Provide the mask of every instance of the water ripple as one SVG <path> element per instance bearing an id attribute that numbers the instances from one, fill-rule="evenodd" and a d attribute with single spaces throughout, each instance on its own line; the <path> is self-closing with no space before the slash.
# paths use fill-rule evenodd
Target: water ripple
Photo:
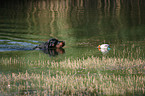
<path id="1" fill-rule="evenodd" d="M 30 40 L 26 40 L 30 42 L 23 42 L 8 40 L 0 40 L 0 52 L 6 51 L 10 51 L 23 50 L 32 50 L 33 48 L 34 47 L 38 44 L 34 44 L 34 43 L 38 43 L 38 41 Z"/>

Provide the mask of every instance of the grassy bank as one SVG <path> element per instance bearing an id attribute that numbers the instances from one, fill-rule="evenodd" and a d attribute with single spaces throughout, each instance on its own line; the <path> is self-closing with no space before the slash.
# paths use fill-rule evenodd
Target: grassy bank
<path id="1" fill-rule="evenodd" d="M 1 64 L 5 64 L 10 65 L 21 64 L 19 65 L 23 66 L 27 65 L 28 69 L 24 72 L 5 74 L 4 73 L 0 74 L 0 86 L 1 92 L 0 90 L 0 95 L 4 94 L 7 95 L 28 95 L 32 94 L 43 95 L 127 95 L 133 95 L 137 94 L 140 95 L 144 95 L 145 93 L 145 63 L 143 59 L 139 59 L 119 58 L 115 58 L 101 57 L 103 58 L 95 57 L 89 57 L 86 59 L 79 59 L 75 60 L 67 59 L 63 61 L 57 62 L 53 61 L 51 62 L 48 60 L 39 60 L 33 61 L 27 60 L 27 61 L 20 57 L 16 59 L 14 58 L 2 58 L 1 60 Z M 38 71 L 32 71 L 32 69 Z"/>

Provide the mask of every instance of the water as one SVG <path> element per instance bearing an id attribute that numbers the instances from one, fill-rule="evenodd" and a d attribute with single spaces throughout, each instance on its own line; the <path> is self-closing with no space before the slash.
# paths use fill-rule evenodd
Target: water
<path id="1" fill-rule="evenodd" d="M 65 50 L 65 54 L 61 55 L 62 58 L 66 57 L 70 58 L 71 57 L 75 58 L 76 57 L 81 58 L 79 57 L 96 56 L 100 56 L 101 54 L 97 48 L 98 44 L 107 43 L 113 48 L 117 48 L 115 49 L 121 51 L 124 49 L 123 45 L 131 48 L 131 46 L 140 47 L 144 53 L 145 37 L 145 21 L 144 17 L 145 17 L 144 7 L 145 3 L 143 0 L 133 1 L 118 0 L 112 1 L 108 0 L 104 1 L 99 0 L 95 1 L 79 0 L 80 1 L 71 0 L 73 1 L 65 0 L 41 0 L 35 1 L 31 0 L 27 1 L 23 0 L 22 1 L 16 0 L 15 2 L 9 1 L 1 1 L 0 6 L 0 19 L 1 17 L 0 24 L 0 49 L 1 57 L 7 56 L 8 51 L 12 51 L 10 56 L 15 56 L 17 52 L 22 53 L 22 54 L 18 56 L 24 56 L 28 53 L 22 51 L 27 51 L 32 52 L 31 56 L 33 56 L 36 51 L 32 50 L 32 48 L 41 43 L 46 41 L 51 38 L 57 38 L 66 42 Z M 107 54 L 113 57 L 113 51 Z"/>
<path id="2" fill-rule="evenodd" d="M 140 51 L 138 55 L 134 54 L 133 55 L 134 58 L 144 58 L 145 42 L 145 14 L 144 10 L 145 8 L 145 4 L 144 0 L 131 1 L 119 0 L 113 0 L 115 1 L 107 0 L 102 1 L 100 0 L 95 1 L 81 0 L 76 1 L 74 0 L 39 0 L 35 1 L 31 0 L 27 1 L 23 0 L 16 0 L 15 2 L 9 1 L 1 1 L 0 6 L 0 57 L 3 58 L 11 58 L 11 57 L 15 58 L 20 57 L 33 60 L 41 59 L 40 56 L 51 61 L 56 60 L 54 61 L 59 61 L 63 60 L 67 58 L 75 58 L 73 59 L 82 58 L 86 58 L 90 56 L 95 56 L 100 57 L 104 56 L 115 57 L 127 57 L 128 52 L 136 52 L 136 49 Z M 51 38 L 57 38 L 66 42 L 66 46 L 64 48 L 64 54 L 57 53 L 55 56 L 53 56 L 47 52 L 45 52 L 38 50 L 31 50 L 36 46 L 43 42 L 44 42 Z M 108 43 L 112 49 L 110 51 L 103 53 L 97 49 L 98 44 Z M 1 72 L 9 72 L 11 69 L 11 72 L 23 70 L 22 68 L 18 66 L 15 68 L 11 66 L 9 68 L 1 65 Z M 126 55 L 122 54 L 123 50 L 127 50 Z"/>
<path id="3" fill-rule="evenodd" d="M 123 50 L 122 45 L 129 47 L 133 45 L 136 47 L 141 47 L 142 50 L 144 50 L 145 32 L 145 19 L 144 4 L 145 4 L 143 0 L 133 1 L 116 0 L 114 1 L 102 1 L 100 0 L 91 2 L 93 1 L 82 0 L 78 1 L 72 0 L 73 1 L 55 0 L 56 1 L 50 0 L 43 0 L 35 1 L 31 0 L 27 1 L 23 0 L 22 1 L 16 0 L 15 2 L 9 1 L 1 1 L 0 14 L 0 46 L 1 57 L 5 57 L 5 51 L 17 51 L 23 54 L 26 54 L 22 51 L 30 50 L 37 45 L 41 43 L 46 41 L 51 38 L 57 38 L 60 40 L 64 40 L 66 43 L 65 49 L 65 53 L 62 57 L 79 57 L 93 56 L 91 55 L 97 56 L 101 55 L 97 48 L 98 44 L 107 43 L 112 47 L 119 51 Z M 15 52 L 11 52 L 11 56 L 15 56 Z M 36 52 L 32 51 L 32 56 Z M 114 56 L 113 55 L 110 51 L 110 56 Z"/>
<path id="4" fill-rule="evenodd" d="M 30 73 L 41 73 L 42 70 L 47 72 L 49 69 L 44 69 L 32 67 L 27 67 L 27 65 L 12 64 L 2 64 L 1 62 L 3 59 L 7 60 L 13 59 L 18 62 L 22 60 L 26 61 L 24 62 L 31 61 L 43 60 L 56 61 L 62 61 L 66 59 L 73 59 L 86 58 L 91 56 L 100 57 L 107 56 L 109 57 L 126 58 L 130 57 L 130 59 L 144 59 L 145 47 L 145 11 L 144 13 L 145 5 L 145 1 L 143 0 L 89 0 L 36 0 L 15 0 L 15 2 L 12 0 L 0 0 L 0 73 L 9 74 L 13 73 L 26 72 L 26 69 Z M 51 38 L 57 38 L 66 42 L 66 46 L 64 47 L 63 54 L 59 53 L 60 52 L 56 53 L 56 50 L 52 50 L 48 52 L 44 52 L 40 50 L 33 50 L 33 48 L 41 43 L 46 41 Z M 97 49 L 97 45 L 105 43 L 110 45 L 111 50 L 107 51 L 103 53 Z M 57 54 L 49 54 L 51 51 Z"/>

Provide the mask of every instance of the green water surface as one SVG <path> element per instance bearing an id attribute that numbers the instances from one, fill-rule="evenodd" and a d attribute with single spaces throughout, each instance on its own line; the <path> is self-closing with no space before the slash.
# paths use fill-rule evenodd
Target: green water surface
<path id="1" fill-rule="evenodd" d="M 124 0 L 113 0 L 115 1 L 107 0 L 93 0 L 50 0 L 15 0 L 15 2 L 7 0 L 4 1 L 0 1 L 0 60 L 13 58 L 17 59 L 19 58 L 23 58 L 24 62 L 31 61 L 43 60 L 56 61 L 62 61 L 69 58 L 72 59 L 86 58 L 90 56 L 100 57 L 104 56 L 122 58 L 127 58 L 128 54 L 132 54 L 132 58 L 136 59 L 139 58 L 144 59 L 145 45 L 145 11 L 144 13 L 145 5 L 145 0 L 132 0 L 128 1 Z M 51 56 L 48 54 L 46 54 L 40 50 L 32 50 L 32 48 L 46 41 L 51 38 L 56 38 L 60 40 L 65 40 L 66 44 L 64 48 L 65 51 L 64 54 L 59 54 L 59 52 L 57 56 Z M 9 65 L 0 63 L 0 73 L 25 72 L 26 70 L 34 72 L 34 71 L 39 72 L 39 70 L 34 70 L 34 68 L 28 68 L 27 65 L 25 66 L 17 64 L 13 65 Z M 97 49 L 98 44 L 109 43 L 111 50 L 107 53 L 103 53 Z M 137 50 L 138 54 L 135 53 Z"/>

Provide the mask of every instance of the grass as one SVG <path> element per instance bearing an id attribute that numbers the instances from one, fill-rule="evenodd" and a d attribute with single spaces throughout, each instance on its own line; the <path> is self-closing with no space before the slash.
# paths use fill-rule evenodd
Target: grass
<path id="1" fill-rule="evenodd" d="M 10 57 L 6 58 L 2 57 L 0 60 L 1 60 L 0 64 L 7 67 L 16 67 L 16 65 L 18 65 L 26 71 L 11 72 L 7 73 L 1 73 L 0 76 L 0 95 L 81 95 L 79 96 L 86 95 L 138 95 L 142 96 L 145 95 L 145 63 L 144 58 L 140 57 L 141 52 L 138 52 L 138 50 L 134 52 L 126 52 L 126 50 L 123 50 L 123 53 L 119 55 L 121 57 L 109 57 L 105 56 L 101 57 L 94 57 L 94 56 L 86 58 L 76 59 L 66 59 L 63 61 L 52 61 L 44 59 L 39 58 L 41 59 L 36 60 L 31 58 L 18 57 Z M 116 54 L 115 50 L 113 54 Z M 133 56 L 138 56 L 134 58 Z M 125 58 L 125 54 L 127 54 L 126 56 Z"/>
<path id="2" fill-rule="evenodd" d="M 100 58 L 96 57 L 89 57 L 86 59 L 82 59 L 74 60 L 66 59 L 65 61 L 57 62 L 51 62 L 42 60 L 34 62 L 28 61 L 27 63 L 29 63 L 29 67 L 35 66 L 39 66 L 43 69 L 48 68 L 47 72 L 42 70 L 38 73 L 32 72 L 29 73 L 26 69 L 26 72 L 13 73 L 9 74 L 0 74 L 0 81 L 1 89 L 0 93 L 3 94 L 20 95 L 27 95 L 32 94 L 43 95 L 76 95 L 123 95 L 128 94 L 133 95 L 138 94 L 142 95 L 145 94 L 145 76 L 145 64 L 144 60 L 139 59 L 133 60 L 122 58 L 121 59 L 115 58 L 110 58 L 104 57 Z M 13 58 L 6 59 L 2 59 L 3 64 L 13 64 L 17 62 L 18 63 L 22 65 L 26 63 L 16 60 L 18 59 L 11 59 Z"/>

